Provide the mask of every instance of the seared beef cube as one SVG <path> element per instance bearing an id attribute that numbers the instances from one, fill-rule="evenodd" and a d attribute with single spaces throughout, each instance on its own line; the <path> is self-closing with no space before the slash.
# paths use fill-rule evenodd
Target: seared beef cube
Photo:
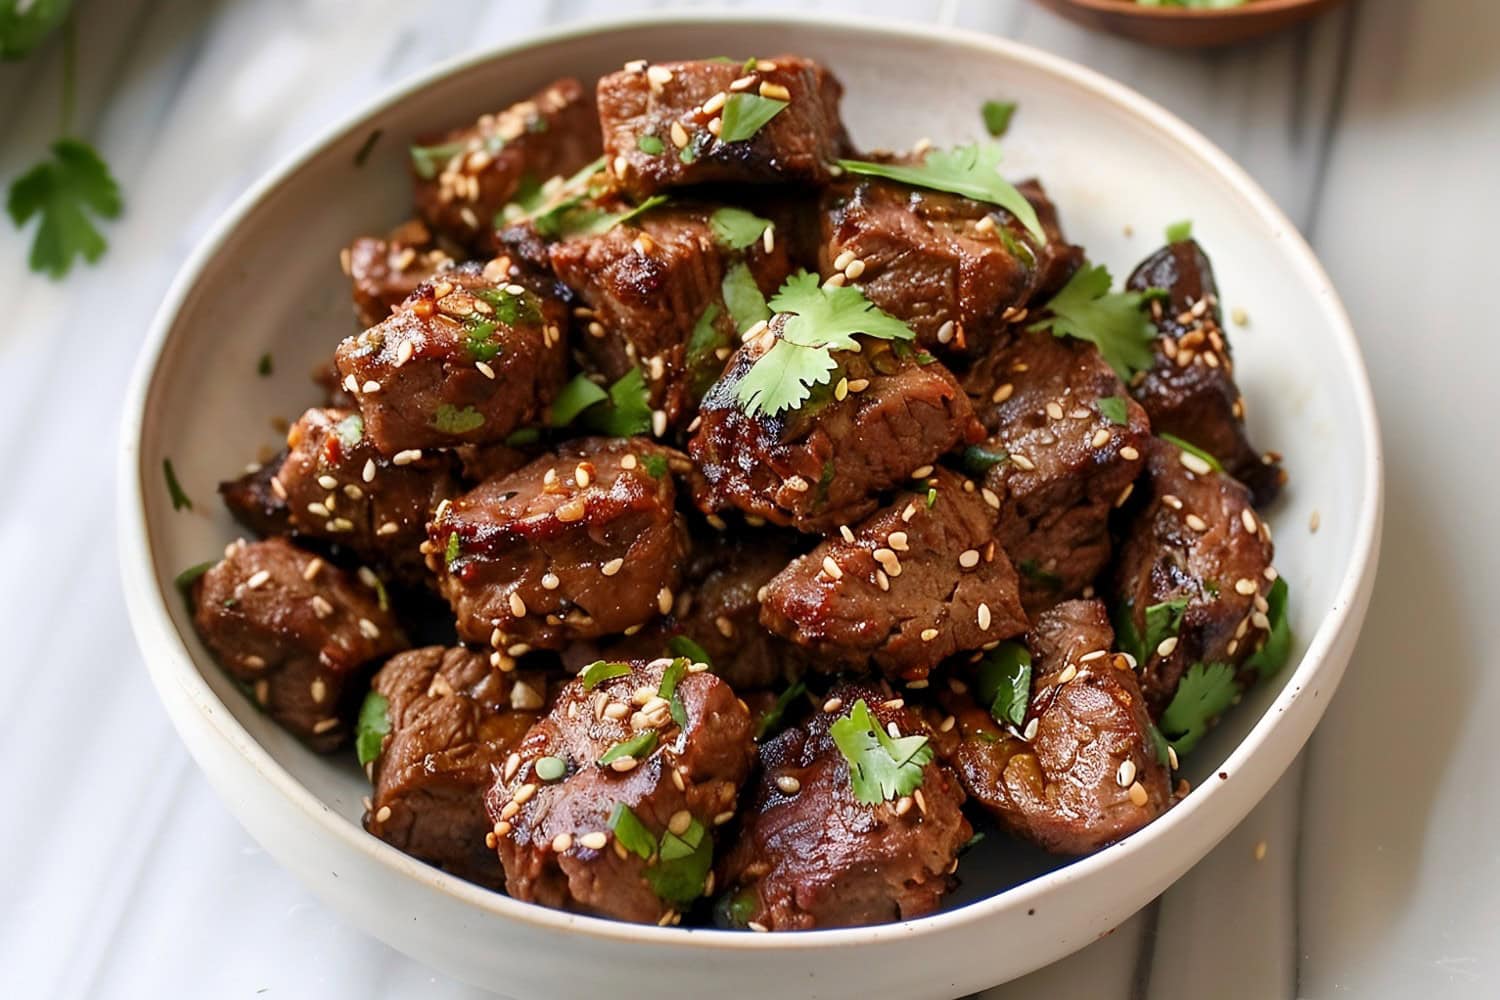
<path id="1" fill-rule="evenodd" d="M 1250 487 L 1258 506 L 1274 501 L 1286 479 L 1275 453 L 1260 453 L 1249 443 L 1244 422 L 1245 404 L 1233 376 L 1233 362 L 1210 260 L 1196 241 L 1189 239 L 1167 245 L 1142 262 L 1128 280 L 1128 287 L 1135 290 L 1162 289 L 1167 299 L 1151 301 L 1150 310 L 1158 332 L 1155 364 L 1132 384 L 1132 392 L 1145 408 L 1155 433 L 1175 435 L 1214 455 L 1230 473 Z"/>
<path id="2" fill-rule="evenodd" d="M 497 214 L 522 191 L 524 184 L 576 172 L 601 154 L 600 129 L 591 94 L 575 79 L 565 78 L 497 114 L 485 114 L 469 126 L 424 139 L 413 149 L 414 197 L 417 211 L 434 231 L 476 251 L 492 254 L 498 248 L 494 237 Z"/>
<path id="3" fill-rule="evenodd" d="M 405 460 L 422 448 L 503 441 L 515 429 L 538 421 L 566 377 L 566 347 L 561 333 L 567 310 L 544 288 L 528 288 L 497 274 L 494 281 L 470 266 L 446 272 L 423 284 L 390 318 L 339 345 L 335 358 L 346 389 L 358 400 L 366 431 L 383 454 Z"/>
<path id="4" fill-rule="evenodd" d="M 364 819 L 365 829 L 406 853 L 466 879 L 497 889 L 503 888 L 503 872 L 485 837 L 492 827 L 484 811 L 484 796 L 509 755 L 545 708 L 546 680 L 541 674 L 503 672 L 489 662 L 489 656 L 460 647 L 429 646 L 395 655 L 375 676 L 364 712 L 384 710 L 385 734 L 374 757 L 367 762 L 374 788 Z"/>
<path id="5" fill-rule="evenodd" d="M 287 454 L 284 450 L 269 462 L 257 466 L 235 479 L 220 483 L 218 490 L 225 504 L 235 519 L 262 537 L 290 533 L 290 514 L 285 497 L 277 493 L 273 481 Z"/>
<path id="6" fill-rule="evenodd" d="M 507 476 L 492 479 L 440 509 L 428 529 L 429 563 L 456 615 L 459 637 L 519 655 L 529 648 L 558 649 L 570 642 L 634 631 L 671 607 L 687 551 L 686 526 L 674 507 L 676 494 L 671 465 L 687 466 L 685 457 L 640 439 L 589 439 L 572 442 Z"/>
<path id="7" fill-rule="evenodd" d="M 358 402 L 354 395 L 347 390 L 344 377 L 340 374 L 335 358 L 331 355 L 326 361 L 314 368 L 310 375 L 313 382 L 322 392 L 322 405 L 329 408 L 346 409 L 358 409 Z"/>
<path id="8" fill-rule="evenodd" d="M 1010 343 L 987 356 L 965 378 L 976 412 L 993 436 L 967 457 L 973 472 L 987 465 L 983 483 L 987 499 L 999 503 L 997 538 L 1022 575 L 1022 601 L 1031 616 L 1063 599 L 1081 594 L 1107 566 L 1111 550 L 1108 526 L 1109 512 L 1124 500 L 1140 470 L 1151 431 L 1144 410 L 1130 399 L 1121 381 L 1089 342 L 1037 332 L 1021 332 Z"/>
<path id="9" fill-rule="evenodd" d="M 1099 601 L 1070 601 L 1043 613 L 1025 640 L 1033 663 L 1029 706 L 1020 726 L 1000 727 L 987 706 L 977 703 L 961 684 L 940 692 L 939 701 L 957 722 L 938 726 L 949 734 L 938 749 L 957 772 L 965 790 L 1014 835 L 1058 854 L 1088 854 L 1133 832 L 1160 815 L 1172 804 L 1169 771 L 1159 757 L 1149 715 L 1129 658 L 1111 651 L 1114 639 L 1105 607 Z"/>
<path id="10" fill-rule="evenodd" d="M 734 816 L 737 795 L 756 758 L 748 712 L 729 687 L 700 664 L 659 658 L 648 663 L 597 663 L 563 688 L 553 708 L 531 730 L 500 771 L 484 802 L 493 827 L 489 840 L 497 849 L 511 896 L 553 907 L 638 922 L 671 923 L 709 888 L 715 829 Z"/>
<path id="11" fill-rule="evenodd" d="M 823 274 L 844 273 L 875 305 L 905 321 L 917 334 L 921 346 L 943 353 L 976 353 L 984 350 L 1035 300 L 1061 288 L 1082 263 L 1083 250 L 1064 241 L 1055 208 L 1037 181 L 1027 181 L 1018 187 L 1036 209 L 1048 238 L 1044 245 L 1005 209 L 956 195 L 910 187 L 891 181 L 854 177 L 830 188 L 823 194 L 820 269 Z"/>
<path id="12" fill-rule="evenodd" d="M 475 445 L 460 446 L 453 451 L 459 460 L 461 478 L 468 486 L 475 486 L 489 479 L 511 474 L 535 459 L 538 449 L 534 447 L 524 449 L 503 444 Z"/>
<path id="13" fill-rule="evenodd" d="M 922 681 L 931 669 L 953 654 L 982 648 L 1024 631 L 1028 623 L 1020 604 L 1017 574 L 993 537 L 993 513 L 966 479 L 940 469 L 923 481 L 922 492 L 900 492 L 892 504 L 850 530 L 843 530 L 793 562 L 767 585 L 760 621 L 771 630 L 813 651 L 816 657 L 862 671 L 873 665 L 895 681 Z"/>
<path id="14" fill-rule="evenodd" d="M 450 255 L 435 245 L 425 225 L 416 219 L 397 227 L 387 238 L 359 237 L 340 255 L 343 269 L 351 279 L 356 316 L 362 329 L 376 325 L 397 309 L 417 288 L 440 270 L 456 263 Z"/>
<path id="15" fill-rule="evenodd" d="M 624 188 L 638 198 L 672 188 L 705 183 L 758 183 L 823 184 L 831 177 L 829 167 L 849 146 L 838 112 L 843 87 L 824 67 L 808 59 L 788 55 L 741 65 L 710 60 L 657 63 L 636 62 L 599 80 L 597 95 L 607 163 Z M 762 103 L 762 98 L 787 103 L 767 122 L 749 135 L 731 131 Z"/>
<path id="16" fill-rule="evenodd" d="M 288 452 L 270 486 L 287 504 L 290 528 L 298 535 L 338 544 L 402 584 L 419 587 L 432 584 L 420 549 L 426 538 L 426 522 L 441 501 L 461 492 L 452 456 L 438 451 L 399 465 L 380 454 L 364 434 L 360 415 L 346 410 L 313 408 L 305 412 L 287 433 Z"/>
<path id="17" fill-rule="evenodd" d="M 861 350 L 834 353 L 840 369 L 799 408 L 771 417 L 749 413 L 737 397 L 738 387 L 758 358 L 768 350 L 787 317 L 776 316 L 768 334 L 754 338 L 736 353 L 720 381 L 710 390 L 700 409 L 701 427 L 688 446 L 703 478 L 695 490 L 695 503 L 706 513 L 733 507 L 779 525 L 791 525 L 808 532 L 825 532 L 865 516 L 878 507 L 880 493 L 896 486 L 958 444 L 976 444 L 984 435 L 959 384 L 943 365 L 878 340 L 866 340 Z"/>
<path id="18" fill-rule="evenodd" d="M 871 722 L 888 738 L 903 739 L 931 735 L 918 715 L 888 693 L 874 688 L 844 685 L 833 691 L 820 712 L 763 744 L 754 798 L 747 808 L 739 836 L 720 869 L 724 894 L 720 913 L 729 925 L 771 931 L 858 926 L 915 918 L 934 911 L 953 884 L 958 852 L 973 833 L 960 808 L 965 795 L 953 774 L 934 757 L 921 766 L 919 784 L 908 792 L 878 788 L 860 800 L 851 775 L 851 764 L 831 730 L 864 704 Z M 875 754 L 884 753 L 872 729 L 862 734 Z"/>
<path id="19" fill-rule="evenodd" d="M 227 547 L 223 561 L 206 571 L 193 585 L 194 623 L 203 640 L 230 676 L 249 686 L 254 699 L 273 719 L 316 751 L 327 752 L 338 748 L 349 734 L 349 724 L 359 693 L 355 683 L 366 667 L 406 647 L 406 641 L 391 614 L 382 607 L 375 590 L 281 537 L 252 543 L 239 540 Z"/>
<path id="20" fill-rule="evenodd" d="M 1130 627 L 1121 626 L 1121 644 L 1141 658 L 1142 686 L 1153 716 L 1158 717 L 1171 700 L 1185 671 L 1194 663 L 1224 663 L 1237 668 L 1266 642 L 1270 631 L 1268 596 L 1277 575 L 1271 565 L 1274 551 L 1269 529 L 1253 510 L 1249 490 L 1233 478 L 1212 469 L 1202 458 L 1157 438 L 1148 452 L 1149 493 L 1125 530 L 1115 571 L 1116 612 Z"/>
<path id="21" fill-rule="evenodd" d="M 784 246 L 771 235 L 769 251 L 763 239 L 737 250 L 716 236 L 712 221 L 714 208 L 690 206 L 664 206 L 599 234 L 577 236 L 550 246 L 550 261 L 558 277 L 576 291 L 586 305 L 584 319 L 588 335 L 578 339 L 593 366 L 613 382 L 637 367 L 645 373 L 652 410 L 664 411 L 670 425 L 686 424 L 693 418 L 699 400 L 723 370 L 732 346 L 739 343 L 735 321 L 726 304 L 726 288 L 732 297 L 740 287 L 754 286 L 762 296 L 772 296 L 791 271 Z"/>

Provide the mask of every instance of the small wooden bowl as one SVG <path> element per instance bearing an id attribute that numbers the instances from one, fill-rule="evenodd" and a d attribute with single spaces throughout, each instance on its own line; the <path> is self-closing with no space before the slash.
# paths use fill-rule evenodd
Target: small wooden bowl
<path id="1" fill-rule="evenodd" d="M 1143 6 L 1128 0 L 1036 0 L 1056 13 L 1085 27 L 1115 34 L 1151 45 L 1180 48 L 1221 46 L 1241 42 L 1279 30 L 1333 8 L 1343 0 L 1252 0 L 1243 6 L 1214 10 Z"/>

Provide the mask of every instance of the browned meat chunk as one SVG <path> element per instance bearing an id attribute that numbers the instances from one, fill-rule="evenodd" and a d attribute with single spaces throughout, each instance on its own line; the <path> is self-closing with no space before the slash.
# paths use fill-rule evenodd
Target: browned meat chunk
<path id="1" fill-rule="evenodd" d="M 848 147 L 838 109 L 843 87 L 824 67 L 800 56 L 781 56 L 742 65 L 711 60 L 633 64 L 598 81 L 598 101 L 606 158 L 615 177 L 637 198 L 672 188 L 705 183 L 766 183 L 823 184 L 830 178 L 829 167 Z M 754 129 L 756 112 L 769 112 L 776 106 L 766 102 L 783 102 L 768 121 Z"/>
<path id="2" fill-rule="evenodd" d="M 335 359 L 346 390 L 357 399 L 368 435 L 383 454 L 405 461 L 422 448 L 504 441 L 512 431 L 538 420 L 566 377 L 566 349 L 562 332 L 567 310 L 546 289 L 525 286 L 498 275 L 493 282 L 473 267 L 448 271 L 423 284 L 388 320 L 340 344 Z"/>
<path id="3" fill-rule="evenodd" d="M 688 446 L 703 478 L 693 499 L 705 513 L 734 507 L 775 524 L 790 525 L 807 532 L 824 532 L 866 516 L 878 506 L 880 493 L 894 487 L 956 445 L 977 443 L 984 435 L 959 384 L 943 365 L 877 340 L 867 340 L 860 351 L 834 353 L 840 369 L 799 408 L 773 417 L 749 413 L 737 397 L 738 387 L 757 359 L 769 349 L 773 338 L 761 335 L 740 349 L 704 401 L 700 411 L 702 425 Z M 780 330 L 786 317 L 777 315 L 770 330 Z"/>
<path id="4" fill-rule="evenodd" d="M 498 248 L 494 238 L 497 214 L 530 183 L 535 184 L 559 174 L 572 174 L 600 155 L 600 126 L 591 96 L 576 79 L 563 78 L 529 98 L 498 113 L 484 115 L 471 125 L 425 139 L 413 149 L 414 197 L 418 213 L 434 231 L 476 251 L 493 254 Z"/>
<path id="5" fill-rule="evenodd" d="M 236 479 L 223 482 L 218 487 L 220 495 L 235 519 L 261 537 L 290 533 L 289 512 L 286 500 L 277 493 L 272 483 L 286 456 L 284 451 L 268 462 L 254 467 Z"/>
<path id="6" fill-rule="evenodd" d="M 429 280 L 438 270 L 456 263 L 450 255 L 436 246 L 426 226 L 418 220 L 412 220 L 397 228 L 385 238 L 359 237 L 344 251 L 341 260 L 344 271 L 351 279 L 356 316 L 362 329 L 376 325 L 397 309 L 423 282 Z"/>
<path id="7" fill-rule="evenodd" d="M 1149 492 L 1127 526 L 1114 573 L 1122 646 L 1141 659 L 1142 686 L 1153 717 L 1158 717 L 1172 698 L 1184 673 L 1195 663 L 1223 663 L 1237 668 L 1264 643 L 1270 632 L 1268 597 L 1276 576 L 1272 563 L 1274 551 L 1268 528 L 1254 512 L 1248 489 L 1229 476 L 1215 471 L 1201 458 L 1159 439 L 1152 442 L 1148 456 Z"/>
<path id="8" fill-rule="evenodd" d="M 842 271 L 879 307 L 905 321 L 917 334 L 920 345 L 942 353 L 981 353 L 1035 300 L 1059 289 L 1082 263 L 1083 250 L 1064 241 L 1055 208 L 1036 181 L 1025 182 L 1018 187 L 1037 210 L 1048 240 L 1043 245 L 1009 211 L 956 195 L 909 187 L 892 181 L 856 177 L 829 188 L 823 195 L 820 270 L 824 275 Z"/>
<path id="9" fill-rule="evenodd" d="M 710 206 L 664 206 L 599 234 L 577 236 L 551 245 L 549 259 L 559 278 L 577 291 L 587 310 L 584 320 L 588 335 L 578 339 L 593 365 L 612 382 L 638 367 L 645 373 L 653 410 L 663 410 L 672 426 L 686 424 L 693 418 L 699 400 L 722 371 L 741 330 L 762 318 L 739 304 L 741 297 L 772 296 L 791 271 L 784 247 L 772 235 L 737 248 L 716 231 L 715 218 L 744 220 L 747 213 L 721 217 Z M 741 313 L 739 324 L 726 301 L 734 302 Z"/>
<path id="10" fill-rule="evenodd" d="M 193 585 L 194 623 L 203 640 L 230 676 L 247 685 L 256 702 L 277 722 L 316 751 L 328 752 L 344 744 L 361 689 L 356 682 L 366 667 L 406 647 L 406 642 L 393 617 L 381 606 L 377 592 L 346 573 L 279 537 L 253 543 L 240 540 L 227 547 L 223 561 L 206 571 Z"/>
<path id="11" fill-rule="evenodd" d="M 1142 262 L 1128 280 L 1128 287 L 1135 290 L 1163 289 L 1168 298 L 1151 302 L 1151 313 L 1158 330 L 1155 365 L 1132 384 L 1132 392 L 1146 410 L 1155 433 L 1178 436 L 1215 456 L 1230 473 L 1250 487 L 1257 505 L 1263 506 L 1275 500 L 1286 478 L 1275 453 L 1260 453 L 1250 444 L 1244 423 L 1245 404 L 1233 377 L 1234 367 L 1210 260 L 1196 241 L 1189 239 L 1169 244 Z"/>
<path id="12" fill-rule="evenodd" d="M 719 870 L 726 892 L 720 908 L 721 920 L 733 926 L 776 931 L 867 925 L 915 918 L 934 911 L 952 884 L 959 850 L 973 833 L 960 808 L 965 795 L 953 774 L 926 750 L 918 781 L 909 790 L 884 788 L 866 778 L 862 799 L 851 775 L 851 762 L 837 741 L 835 725 L 855 730 L 854 742 L 894 766 L 895 757 L 884 750 L 875 730 L 888 741 L 929 735 L 920 717 L 884 690 L 846 685 L 832 691 L 823 711 L 763 744 L 754 799 L 748 806 L 740 834 Z M 872 726 L 858 731 L 861 703 Z M 899 769 L 906 772 L 917 770 L 915 762 Z"/>
<path id="13" fill-rule="evenodd" d="M 981 648 L 1025 631 L 1028 622 L 1020 605 L 1016 572 L 993 538 L 993 513 L 966 479 L 939 469 L 925 480 L 922 492 L 900 492 L 893 503 L 846 533 L 829 537 L 813 551 L 797 559 L 767 585 L 760 620 L 770 630 L 812 650 L 815 656 L 861 671 L 873 665 L 891 678 L 908 682 L 925 678 L 929 671 L 951 655 Z"/>
<path id="14" fill-rule="evenodd" d="M 748 712 L 725 682 L 686 660 L 659 659 L 645 664 L 597 663 L 563 688 L 552 710 L 534 726 L 498 774 L 485 802 L 510 895 L 554 907 L 647 923 L 671 922 L 706 891 L 713 861 L 714 829 L 734 816 L 736 797 L 756 757 Z"/>
<path id="15" fill-rule="evenodd" d="M 686 465 L 685 457 L 644 440 L 592 438 L 572 442 L 511 474 L 490 480 L 440 509 L 428 529 L 429 563 L 457 617 L 458 634 L 468 642 L 489 643 L 516 656 L 528 648 L 559 649 L 567 643 L 633 631 L 671 608 L 687 551 L 686 524 L 674 508 L 676 492 L 670 465 Z"/>
<path id="16" fill-rule="evenodd" d="M 1000 685 L 1002 704 L 1014 692 L 1026 710 L 1018 725 L 1002 711 L 1003 729 L 987 705 L 976 702 L 963 685 L 954 685 L 938 695 L 943 708 L 957 720 L 948 724 L 938 749 L 957 772 L 965 790 L 1015 835 L 1057 854 L 1087 854 L 1128 835 L 1163 813 L 1171 804 L 1169 771 L 1158 755 L 1157 740 L 1129 658 L 1111 651 L 1114 637 L 1102 602 L 1072 600 L 1041 614 L 1026 641 L 1029 650 L 1008 642 L 980 665 L 980 697 L 995 700 L 986 673 L 993 669 L 1013 679 L 1008 670 L 1030 658 L 1032 676 L 1029 687 Z"/>
<path id="17" fill-rule="evenodd" d="M 468 880 L 500 890 L 504 876 L 494 852 L 485 843 L 491 824 L 484 812 L 484 796 L 507 757 L 538 718 L 545 705 L 546 679 L 540 675 L 502 671 L 489 663 L 489 656 L 460 647 L 428 646 L 393 656 L 374 678 L 360 721 L 373 714 L 371 738 L 384 734 L 377 747 L 366 747 L 362 728 L 360 756 L 367 763 L 374 787 L 364 822 L 367 830 L 404 852 Z"/>
<path id="18" fill-rule="evenodd" d="M 985 498 L 999 503 L 997 538 L 1021 574 L 1023 603 L 1030 615 L 1083 592 L 1107 566 L 1111 550 L 1108 521 L 1110 511 L 1124 500 L 1140 470 L 1151 431 L 1146 416 L 1091 343 L 1044 333 L 1022 332 L 1005 346 L 987 355 L 964 379 L 977 413 L 993 436 L 965 457 L 971 472 L 984 471 Z"/>

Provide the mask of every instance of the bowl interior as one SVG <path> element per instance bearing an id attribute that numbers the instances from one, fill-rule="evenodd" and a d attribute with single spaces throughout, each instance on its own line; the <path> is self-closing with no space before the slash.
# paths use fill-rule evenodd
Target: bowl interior
<path id="1" fill-rule="evenodd" d="M 816 23 L 736 23 L 730 32 L 710 21 L 686 21 L 567 35 L 497 58 L 470 62 L 376 108 L 261 189 L 190 276 L 145 386 L 136 474 L 155 586 L 196 668 L 230 715 L 291 776 L 357 832 L 366 782 L 349 754 L 329 759 L 306 751 L 253 708 L 202 649 L 172 579 L 183 568 L 214 557 L 239 531 L 217 500 L 215 485 L 279 442 L 273 418 L 293 419 L 319 396 L 306 374 L 355 328 L 337 253 L 355 235 L 380 232 L 407 217 L 409 200 L 405 147 L 409 137 L 501 107 L 567 71 L 588 81 L 630 59 L 779 53 L 789 48 L 826 61 L 845 83 L 844 113 L 856 142 L 865 147 L 904 147 L 925 136 L 942 145 L 983 136 L 979 105 L 989 99 L 1017 100 L 1020 110 L 1004 143 L 1011 176 L 1040 175 L 1059 206 L 1068 235 L 1121 277 L 1160 242 L 1165 225 L 1187 217 L 1214 260 L 1227 310 L 1245 309 L 1250 325 L 1230 327 L 1255 440 L 1284 454 L 1292 485 L 1270 516 L 1277 540 L 1277 563 L 1290 585 L 1297 642 L 1293 662 L 1274 682 L 1250 693 L 1187 762 L 1184 773 L 1196 786 L 1218 769 L 1296 672 L 1304 648 L 1323 630 L 1366 540 L 1359 516 L 1372 508 L 1373 426 L 1356 353 L 1344 335 L 1338 301 L 1284 220 L 1247 193 L 1249 183 L 1187 135 L 1092 79 L 994 42 Z M 991 836 L 964 862 L 962 887 L 947 906 L 960 907 L 1065 864 Z M 161 470 L 168 458 L 195 507 L 174 513 Z M 362 167 L 354 156 L 375 131 L 380 133 Z M 274 374 L 257 376 L 258 359 L 270 352 Z M 1307 529 L 1313 511 L 1322 513 L 1319 532 Z"/>

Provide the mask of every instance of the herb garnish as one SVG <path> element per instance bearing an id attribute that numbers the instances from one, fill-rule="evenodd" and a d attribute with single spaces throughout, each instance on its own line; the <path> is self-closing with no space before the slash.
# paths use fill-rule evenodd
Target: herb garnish
<path id="1" fill-rule="evenodd" d="M 1278 577 L 1268 593 L 1267 598 L 1268 609 L 1267 614 L 1271 627 L 1263 646 L 1246 660 L 1245 667 L 1256 670 L 1260 679 L 1265 680 L 1273 676 L 1282 668 L 1289 658 L 1292 636 L 1287 612 L 1289 591 L 1285 580 Z"/>
<path id="2" fill-rule="evenodd" d="M 358 168 L 364 166 L 375 146 L 383 135 L 383 129 L 377 128 L 369 133 L 356 152 L 353 159 L 354 166 Z"/>
<path id="3" fill-rule="evenodd" d="M 164 476 L 174 511 L 193 508 L 192 502 L 180 485 L 170 459 L 164 459 L 162 464 Z"/>
<path id="4" fill-rule="evenodd" d="M 656 850 L 656 840 L 645 826 L 625 803 L 616 803 L 607 822 L 608 826 L 622 846 L 641 857 L 648 860 L 652 858 Z"/>
<path id="5" fill-rule="evenodd" d="M 445 546 L 444 556 L 445 562 L 445 566 L 451 566 L 453 562 L 459 558 L 460 552 L 460 539 L 457 532 L 453 532 L 449 536 Z"/>
<path id="6" fill-rule="evenodd" d="M 534 763 L 532 769 L 534 775 L 542 781 L 553 782 L 562 778 L 566 773 L 566 763 L 562 758 L 551 755 L 539 757 Z"/>
<path id="7" fill-rule="evenodd" d="M 807 689 L 805 682 L 799 680 L 788 686 L 777 698 L 757 722 L 754 737 L 756 741 L 761 741 L 767 736 L 779 730 L 786 711 L 795 701 L 806 693 Z"/>
<path id="8" fill-rule="evenodd" d="M 391 732 L 392 724 L 389 714 L 389 701 L 387 697 L 375 690 L 370 690 L 364 699 L 356 722 L 355 737 L 356 753 L 361 766 L 367 765 L 378 757 L 382 748 L 384 737 Z"/>
<path id="9" fill-rule="evenodd" d="M 1001 450 L 991 450 L 977 445 L 965 448 L 959 461 L 965 472 L 975 476 L 982 476 L 992 468 L 1009 460 L 1008 452 Z"/>
<path id="10" fill-rule="evenodd" d="M 466 406 L 461 409 L 455 407 L 451 404 L 444 403 L 439 406 L 432 420 L 432 426 L 440 432 L 454 435 L 466 433 L 482 426 L 485 422 L 484 416 L 473 406 Z"/>
<path id="11" fill-rule="evenodd" d="M 613 744 L 597 759 L 597 764 L 605 766 L 621 758 L 628 756 L 637 760 L 644 759 L 657 747 L 658 733 L 653 729 L 647 729 L 628 739 Z"/>
<path id="12" fill-rule="evenodd" d="M 584 374 L 580 372 L 561 389 L 551 405 L 549 423 L 552 427 L 562 427 L 569 424 L 585 409 L 608 398 L 608 393 Z"/>
<path id="13" fill-rule="evenodd" d="M 686 635 L 676 635 L 669 639 L 667 645 L 668 651 L 676 656 L 685 657 L 695 663 L 704 663 L 712 669 L 712 663 L 708 653 L 701 645 Z"/>
<path id="14" fill-rule="evenodd" d="M 1043 243 L 1048 240 L 1035 209 L 1025 197 L 997 171 L 1002 156 L 998 145 L 991 143 L 975 143 L 946 150 L 930 150 L 921 163 L 912 165 L 876 163 L 856 160 L 838 160 L 839 166 L 852 173 L 881 177 L 910 185 L 957 194 L 1004 208 L 1021 223 L 1034 238 Z"/>
<path id="15" fill-rule="evenodd" d="M 649 155 L 660 155 L 665 149 L 665 145 L 661 139 L 653 135 L 644 134 L 637 137 L 637 146 L 638 150 Z"/>
<path id="16" fill-rule="evenodd" d="M 666 830 L 662 835 L 658 851 L 658 864 L 646 867 L 644 875 L 659 899 L 678 904 L 687 904 L 701 895 L 713 860 L 713 841 L 703 823 L 694 817 L 681 835 Z"/>
<path id="17" fill-rule="evenodd" d="M 341 419 L 334 427 L 334 432 L 342 446 L 346 449 L 351 449 L 357 446 L 363 438 L 364 428 L 362 416 L 356 413 Z"/>
<path id="18" fill-rule="evenodd" d="M 1179 756 L 1189 753 L 1207 731 L 1211 722 L 1230 707 L 1238 693 L 1234 668 L 1225 663 L 1201 663 L 1193 663 L 1184 675 L 1171 702 L 1161 716 L 1160 727 Z"/>
<path id="19" fill-rule="evenodd" d="M 678 690 L 678 686 L 686 674 L 690 662 L 684 658 L 676 658 L 665 668 L 658 690 L 658 696 L 669 702 L 671 716 L 678 726 L 687 727 L 687 718 L 685 708 Z"/>
<path id="20" fill-rule="evenodd" d="M 410 145 L 409 152 L 414 172 L 423 180 L 431 180 L 441 172 L 452 159 L 466 149 L 466 144 L 463 140 L 430 146 Z"/>
<path id="21" fill-rule="evenodd" d="M 588 665 L 580 672 L 579 676 L 585 690 L 590 690 L 607 680 L 615 678 L 629 674 L 631 669 L 629 663 L 619 662 L 613 662 L 600 660 Z"/>
<path id="22" fill-rule="evenodd" d="M 773 226 L 772 221 L 758 216 L 747 210 L 731 206 L 725 206 L 714 211 L 710 218 L 710 226 L 719 242 L 730 249 L 739 250 L 753 245 L 762 240 L 764 232 Z"/>
<path id="23" fill-rule="evenodd" d="M 721 111 L 721 127 L 718 137 L 719 141 L 727 143 L 749 139 L 778 114 L 788 106 L 788 102 L 746 93 L 734 93 L 728 97 Z"/>
<path id="24" fill-rule="evenodd" d="M 217 564 L 213 561 L 206 561 L 189 567 L 178 574 L 174 579 L 174 585 L 181 594 L 188 607 L 189 612 L 193 612 L 192 595 L 192 587 L 207 571 Z"/>
<path id="25" fill-rule="evenodd" d="M 727 268 L 721 284 L 721 292 L 737 333 L 742 333 L 759 322 L 770 318 L 771 312 L 754 276 L 745 262 L 739 261 Z"/>
<path id="26" fill-rule="evenodd" d="M 1143 647 L 1137 661 L 1143 663 L 1156 652 L 1157 648 L 1165 639 L 1179 635 L 1182 618 L 1189 601 L 1188 597 L 1182 597 L 1148 606 L 1145 612 L 1145 635 Z"/>
<path id="27" fill-rule="evenodd" d="M 1022 726 L 1029 706 L 1032 675 L 1032 658 L 1030 652 L 1019 642 L 1007 641 L 985 655 L 978 668 L 977 690 L 981 704 L 987 706 L 993 718 L 1002 725 Z"/>
<path id="28" fill-rule="evenodd" d="M 1224 473 L 1223 465 L 1210 453 L 1183 439 L 1167 433 L 1158 433 L 1160 438 L 1181 450 L 1200 459 L 1216 472 Z"/>
<path id="29" fill-rule="evenodd" d="M 848 762 L 852 789 L 856 800 L 863 804 L 872 805 L 909 794 L 922 784 L 924 767 L 933 760 L 933 750 L 926 736 L 920 735 L 892 738 L 872 716 L 865 701 L 859 698 L 848 715 L 835 721 L 829 730 L 836 745 Z"/>
<path id="30" fill-rule="evenodd" d="M 633 369 L 614 383 L 608 391 L 608 399 L 588 408 L 579 415 L 580 426 L 609 436 L 624 437 L 646 433 L 651 430 L 652 416 L 644 376 L 640 369 Z"/>
<path id="31" fill-rule="evenodd" d="M 267 377 L 273 374 L 273 358 L 270 352 L 262 354 L 257 364 L 257 374 L 263 377 Z"/>
<path id="32" fill-rule="evenodd" d="M 981 108 L 981 115 L 986 129 L 991 137 L 1000 138 L 1007 132 L 1017 107 L 1015 102 L 989 100 L 984 102 Z"/>
<path id="33" fill-rule="evenodd" d="M 1085 264 L 1054 297 L 1046 306 L 1048 314 L 1027 328 L 1032 331 L 1048 330 L 1055 336 L 1070 336 L 1096 344 L 1103 358 L 1123 380 L 1127 381 L 1138 371 L 1150 368 L 1154 361 L 1152 346 L 1155 331 L 1140 307 L 1150 293 L 1125 291 L 1111 294 L 1112 277 L 1106 267 Z"/>
<path id="34" fill-rule="evenodd" d="M 643 457 L 641 463 L 648 475 L 653 479 L 660 480 L 668 474 L 669 464 L 666 458 L 661 455 L 652 454 Z"/>
<path id="35" fill-rule="evenodd" d="M 1125 400 L 1114 396 L 1100 398 L 1097 402 L 1097 408 L 1101 415 L 1114 424 L 1123 426 L 1128 424 L 1128 409 Z"/>
<path id="36" fill-rule="evenodd" d="M 1165 238 L 1168 245 L 1192 239 L 1193 226 L 1191 220 L 1183 220 L 1167 226 L 1165 230 Z"/>

